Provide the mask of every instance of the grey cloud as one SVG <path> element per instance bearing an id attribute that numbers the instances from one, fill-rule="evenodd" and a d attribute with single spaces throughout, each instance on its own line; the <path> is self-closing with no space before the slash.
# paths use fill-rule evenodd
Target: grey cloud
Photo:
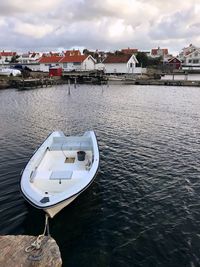
<path id="1" fill-rule="evenodd" d="M 195 6 L 198 0 L 191 0 L 192 5 L 182 3 L 185 1 L 177 0 L 177 7 L 174 6 L 174 1 L 170 0 L 163 6 L 163 1 L 157 0 L 135 0 L 130 9 L 128 3 L 133 3 L 128 0 L 51 0 L 47 1 L 37 0 L 31 0 L 27 1 L 23 0 L 0 0 L 0 17 L 5 21 L 0 26 L 0 47 L 5 49 L 24 50 L 34 49 L 45 51 L 49 49 L 54 50 L 59 47 L 68 48 L 77 46 L 84 47 L 91 49 L 104 49 L 108 50 L 117 49 L 124 47 L 134 47 L 142 49 L 150 49 L 156 46 L 167 45 L 169 49 L 173 50 L 183 47 L 188 43 L 194 43 L 198 34 L 199 22 L 195 20 Z M 122 21 L 125 29 L 118 38 L 112 36 L 109 31 L 110 27 L 116 24 L 118 19 Z M 26 24 L 36 28 L 32 35 L 18 29 L 15 25 L 22 27 Z M 46 32 L 39 38 L 34 35 L 38 27 L 43 25 L 48 25 Z M 132 31 L 125 30 L 128 26 Z M 53 34 L 49 29 L 53 28 Z M 123 9 L 124 5 L 127 8 Z"/>
<path id="2" fill-rule="evenodd" d="M 191 37 L 191 38 L 197 34 L 198 34 L 196 24 L 191 24 L 192 19 L 194 16 L 194 8 L 189 9 L 191 10 L 180 11 L 167 16 L 165 16 L 156 24 L 155 22 L 149 33 L 150 37 L 157 40 L 172 39 L 182 39 L 187 37 Z"/>

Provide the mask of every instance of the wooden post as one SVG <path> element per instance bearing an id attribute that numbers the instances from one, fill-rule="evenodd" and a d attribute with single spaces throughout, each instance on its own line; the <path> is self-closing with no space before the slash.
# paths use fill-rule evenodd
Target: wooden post
<path id="1" fill-rule="evenodd" d="M 58 267 L 62 267 L 62 262 L 60 253 L 59 248 L 54 239 L 50 237 L 45 236 L 42 242 L 41 249 L 37 251 L 37 250 L 28 253 L 24 250 L 28 247 L 37 239 L 33 236 L 15 236 L 11 235 L 9 236 L 0 236 L 0 266 L 19 267 L 23 266 L 24 267 L 36 266 L 39 267 L 52 267 L 50 266 Z"/>
<path id="2" fill-rule="evenodd" d="M 70 89 L 70 79 L 68 79 L 68 95 L 70 95 L 71 94 Z"/>
<path id="3" fill-rule="evenodd" d="M 185 81 L 189 80 L 188 79 L 188 74 L 189 73 L 185 72 Z"/>

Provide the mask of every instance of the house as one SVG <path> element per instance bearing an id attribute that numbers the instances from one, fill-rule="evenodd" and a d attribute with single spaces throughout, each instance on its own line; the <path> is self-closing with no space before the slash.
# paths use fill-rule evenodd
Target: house
<path id="1" fill-rule="evenodd" d="M 62 56 L 56 56 L 52 55 L 54 56 L 42 56 L 38 61 L 38 62 L 40 65 L 40 70 L 44 72 L 49 72 L 49 68 L 51 67 L 60 66 L 59 61 L 60 63 L 60 60 L 64 57 Z"/>
<path id="2" fill-rule="evenodd" d="M 0 64 L 9 64 L 9 63 L 12 59 L 13 57 L 17 55 L 17 53 L 15 52 L 9 52 L 3 51 L 1 52 L 0 53 Z"/>
<path id="3" fill-rule="evenodd" d="M 155 58 L 160 57 L 164 58 L 165 57 L 168 55 L 168 49 L 166 48 L 161 49 L 160 47 L 156 48 L 155 50 L 155 48 L 151 50 L 151 57 Z"/>
<path id="4" fill-rule="evenodd" d="M 59 62 L 61 67 L 62 67 L 64 71 L 79 70 L 93 70 L 95 69 L 95 65 L 96 61 L 91 55 L 85 56 L 87 55 L 66 55 L 66 56 L 62 58 Z"/>
<path id="5" fill-rule="evenodd" d="M 64 71 L 77 70 L 94 70 L 96 61 L 95 60 L 91 55 L 81 55 L 79 50 L 69 50 L 61 54 L 57 54 L 53 53 L 43 54 L 43 56 L 37 61 L 40 65 L 40 70 L 46 72 L 48 72 L 50 67 L 57 67 L 55 66 L 61 67 Z"/>
<path id="6" fill-rule="evenodd" d="M 30 52 L 26 53 L 22 53 L 17 60 L 18 60 L 19 63 L 24 64 L 28 64 L 35 63 L 41 58 L 42 54 L 43 53 L 35 52 Z"/>
<path id="7" fill-rule="evenodd" d="M 115 74 L 136 73 L 136 63 L 138 63 L 138 61 L 135 56 L 136 55 L 124 54 L 117 55 L 111 54 L 110 53 L 104 61 L 103 60 L 104 68 L 106 73 Z"/>
<path id="8" fill-rule="evenodd" d="M 186 69 L 195 70 L 200 70 L 200 49 L 195 49 L 194 51 L 188 54 L 183 58 L 182 69 L 188 70 Z"/>
<path id="9" fill-rule="evenodd" d="M 193 52 L 198 49 L 200 49 L 192 44 L 191 43 L 188 47 L 184 47 L 180 53 L 179 52 L 178 58 L 183 62 L 185 61 L 185 57 Z"/>
<path id="10" fill-rule="evenodd" d="M 181 67 L 181 60 L 176 57 L 170 57 L 172 58 L 168 59 L 167 63 L 166 61 L 165 64 L 168 68 L 169 67 L 170 70 L 180 69 Z"/>

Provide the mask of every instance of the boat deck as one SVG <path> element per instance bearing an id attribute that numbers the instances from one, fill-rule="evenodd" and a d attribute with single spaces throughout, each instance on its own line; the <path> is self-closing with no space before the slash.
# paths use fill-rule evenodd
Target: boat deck
<path id="1" fill-rule="evenodd" d="M 43 170 L 55 171 L 60 170 L 68 170 L 72 171 L 77 170 L 87 170 L 87 165 L 92 159 L 92 152 L 90 151 L 85 151 L 86 153 L 85 160 L 83 161 L 79 161 L 77 157 L 77 152 L 79 151 L 47 151 L 45 155 L 37 169 L 38 171 Z"/>
<path id="2" fill-rule="evenodd" d="M 78 150 L 70 151 L 51 151 L 47 150 L 42 160 L 37 168 L 34 172 L 31 177 L 33 186 L 34 186 L 43 191 L 50 193 L 59 193 L 66 190 L 67 188 L 72 186 L 80 182 L 88 176 L 89 171 L 92 164 L 92 151 L 86 151 L 85 160 L 83 161 L 79 161 L 77 155 Z"/>

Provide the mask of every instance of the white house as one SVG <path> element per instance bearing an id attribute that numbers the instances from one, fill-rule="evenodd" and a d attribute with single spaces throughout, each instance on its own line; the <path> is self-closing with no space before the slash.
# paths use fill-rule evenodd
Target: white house
<path id="1" fill-rule="evenodd" d="M 18 62 L 22 64 L 26 64 L 29 63 L 27 64 L 35 63 L 41 58 L 42 54 L 43 53 L 35 52 L 27 52 L 29 53 L 25 53 L 21 54 L 17 60 Z"/>
<path id="2" fill-rule="evenodd" d="M 93 70 L 95 69 L 95 65 L 96 61 L 91 55 L 85 56 L 87 55 L 66 55 L 66 56 L 62 58 L 59 62 L 60 66 L 62 67 L 64 71 L 77 70 L 82 70 L 80 71 L 87 70 Z"/>
<path id="3" fill-rule="evenodd" d="M 138 62 L 138 61 L 135 56 L 136 55 L 122 54 L 116 55 L 110 54 L 112 55 L 108 55 L 106 59 L 103 61 L 104 67 L 105 72 L 109 74 L 120 74 L 137 73 L 137 70 L 136 65 Z"/>
<path id="4" fill-rule="evenodd" d="M 17 53 L 15 52 L 7 52 L 4 51 L 0 52 L 0 64 L 9 64 L 9 63 L 13 57 L 17 55 Z"/>
<path id="5" fill-rule="evenodd" d="M 183 60 L 182 69 L 190 69 L 199 70 L 200 68 L 200 49 L 197 49 L 192 52 L 186 55 Z"/>
<path id="6" fill-rule="evenodd" d="M 186 56 L 198 49 L 200 49 L 192 44 L 191 43 L 188 47 L 184 47 L 180 53 L 179 53 L 178 57 L 183 63 L 184 61 Z"/>
<path id="7" fill-rule="evenodd" d="M 49 68 L 52 67 L 58 66 L 59 68 L 60 64 L 59 65 L 60 60 L 64 57 L 62 56 L 45 56 L 41 57 L 38 61 L 38 62 L 40 65 L 40 71 L 47 72 L 49 72 Z"/>

